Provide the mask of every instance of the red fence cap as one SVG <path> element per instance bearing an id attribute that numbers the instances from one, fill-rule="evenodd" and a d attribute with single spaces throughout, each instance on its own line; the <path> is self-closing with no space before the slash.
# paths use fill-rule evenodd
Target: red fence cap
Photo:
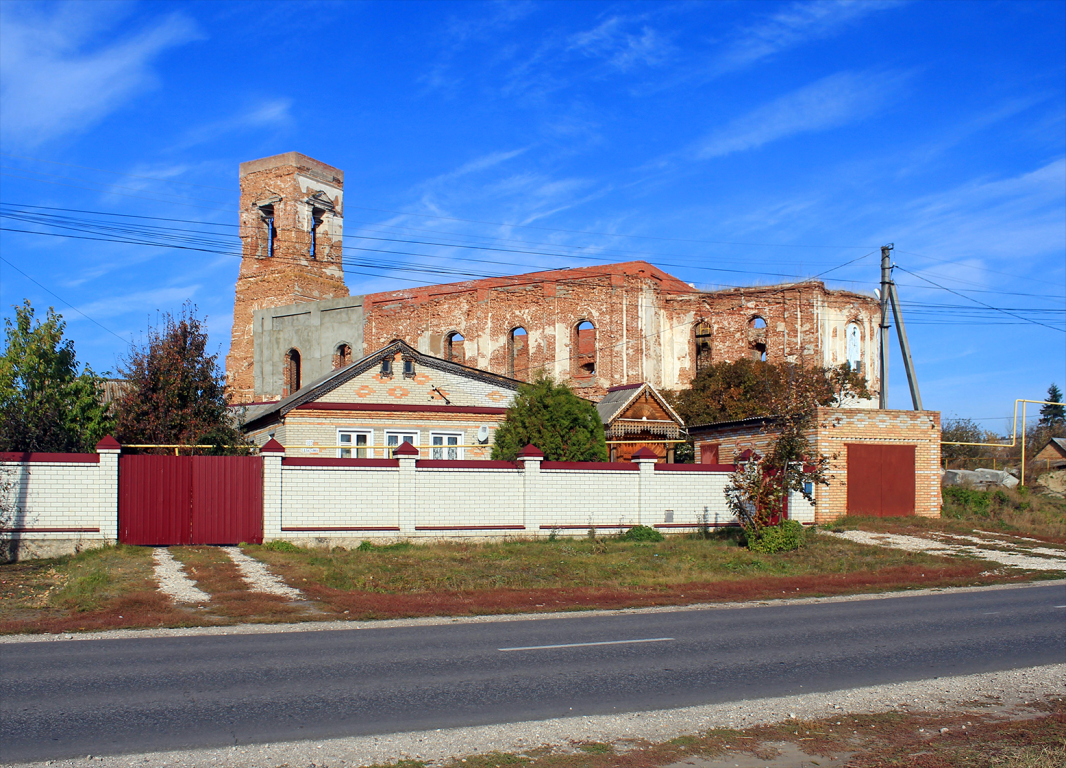
<path id="1" fill-rule="evenodd" d="M 106 435 L 97 443 L 95 447 L 97 451 L 106 450 L 121 450 L 121 445 L 112 435 Z"/>
<path id="2" fill-rule="evenodd" d="M 418 457 L 420 453 L 418 448 L 407 442 L 403 442 L 402 444 L 393 450 L 393 457 L 402 456 L 411 456 Z"/>
<path id="3" fill-rule="evenodd" d="M 631 460 L 651 459 L 656 460 L 660 457 L 647 447 L 642 447 L 631 455 Z"/>
<path id="4" fill-rule="evenodd" d="M 544 459 L 544 454 L 542 451 L 532 444 L 527 444 L 518 455 L 518 459 L 529 458 L 537 458 Z"/>
<path id="5" fill-rule="evenodd" d="M 285 449 L 283 445 L 272 437 L 265 445 L 260 448 L 260 453 L 284 453 Z"/>

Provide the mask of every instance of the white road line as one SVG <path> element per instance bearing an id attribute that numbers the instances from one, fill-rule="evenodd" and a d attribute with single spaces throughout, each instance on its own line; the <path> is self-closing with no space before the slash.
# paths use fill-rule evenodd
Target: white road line
<path id="1" fill-rule="evenodd" d="M 1057 605 L 1059 606 L 1054 606 L 1054 608 L 1066 608 L 1066 605 Z"/>
<path id="2" fill-rule="evenodd" d="M 673 641 L 675 638 L 651 638 L 647 639 L 624 640 L 578 643 L 535 646 L 500 648 L 497 650 L 502 652 L 555 649 L 582 647 L 600 646 L 624 644 L 647 643 Z"/>

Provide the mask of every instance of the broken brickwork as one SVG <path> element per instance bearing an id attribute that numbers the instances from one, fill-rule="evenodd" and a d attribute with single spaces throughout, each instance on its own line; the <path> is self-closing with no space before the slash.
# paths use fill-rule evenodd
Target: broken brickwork
<path id="1" fill-rule="evenodd" d="M 236 286 L 231 346 L 226 362 L 227 378 L 231 399 L 236 402 L 249 402 L 256 398 L 253 367 L 253 314 L 255 310 L 347 296 L 342 267 L 343 172 L 298 153 L 293 152 L 240 164 L 240 235 L 242 243 L 242 262 Z"/>
<path id="2" fill-rule="evenodd" d="M 849 359 L 865 374 L 872 392 L 879 382 L 876 328 L 880 309 L 874 297 L 829 289 L 817 282 L 702 292 L 648 263 L 639 261 L 470 281 L 352 297 L 348 321 L 325 320 L 343 317 L 329 297 L 347 297 L 341 262 L 343 172 L 296 153 L 241 164 L 241 234 L 244 251 L 234 310 L 233 340 L 226 364 L 232 399 L 239 402 L 277 398 L 297 381 L 279 375 L 286 359 L 298 352 L 304 384 L 334 368 L 346 344 L 354 361 L 399 338 L 424 353 L 525 381 L 542 371 L 571 383 L 579 394 L 597 401 L 611 387 L 646 381 L 661 390 L 686 386 L 702 366 L 749 356 L 835 366 Z M 319 328 L 332 338 L 311 338 Z M 256 309 L 262 327 L 252 327 Z"/>

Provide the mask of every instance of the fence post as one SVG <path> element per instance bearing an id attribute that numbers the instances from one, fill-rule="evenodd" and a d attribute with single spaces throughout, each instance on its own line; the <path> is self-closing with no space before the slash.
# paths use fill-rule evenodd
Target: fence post
<path id="1" fill-rule="evenodd" d="M 398 485 L 398 522 L 401 536 L 412 537 L 416 534 L 416 529 L 418 513 L 418 493 L 416 467 L 416 463 L 419 457 L 419 449 L 409 443 L 405 442 L 393 450 L 393 458 L 397 459 L 399 464 Z"/>
<path id="2" fill-rule="evenodd" d="M 282 461 L 285 455 L 285 447 L 272 437 L 260 450 L 263 464 L 263 543 L 281 538 L 283 513 L 282 502 Z"/>
<path id="3" fill-rule="evenodd" d="M 119 456 L 121 452 L 121 446 L 112 436 L 107 435 L 97 443 L 96 448 L 99 458 L 98 511 L 101 535 L 105 542 L 117 543 L 119 522 Z"/>
<path id="4" fill-rule="evenodd" d="M 529 443 L 517 457 L 522 466 L 523 474 L 523 524 L 532 536 L 540 536 L 540 515 L 543 509 L 540 491 L 541 479 L 540 469 L 544 456 L 543 452 Z"/>
<path id="5" fill-rule="evenodd" d="M 657 455 L 645 446 L 632 454 L 631 461 L 637 463 L 639 468 L 639 495 L 637 524 L 641 525 L 645 519 L 651 519 L 653 502 L 655 497 L 654 480 L 655 465 L 658 459 Z"/>

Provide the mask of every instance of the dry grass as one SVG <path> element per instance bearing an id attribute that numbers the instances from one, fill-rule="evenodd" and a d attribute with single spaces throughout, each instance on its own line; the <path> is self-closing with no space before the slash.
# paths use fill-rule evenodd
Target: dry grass
<path id="1" fill-rule="evenodd" d="M 437 615 L 456 615 L 631 607 L 842 594 L 920 587 L 980 584 L 1013 579 L 983 574 L 985 563 L 862 546 L 830 537 L 811 537 L 810 543 L 800 550 L 772 555 L 757 554 L 740 547 L 731 534 L 712 539 L 672 538 L 660 543 L 630 543 L 616 539 L 415 544 L 406 543 L 360 550 L 249 547 L 248 552 L 266 561 L 274 571 L 339 617 L 364 619 Z"/>
<path id="2" fill-rule="evenodd" d="M 919 533 L 923 531 L 939 531 L 970 534 L 974 529 L 1034 538 L 1051 543 L 1066 544 L 1066 500 L 1033 493 L 1025 489 L 1003 489 L 984 491 L 962 488 L 944 489 L 944 502 L 941 518 L 902 517 L 896 518 L 877 518 L 845 517 L 834 522 L 831 527 L 839 530 L 860 528 L 864 530 L 898 533 Z"/>
<path id="3" fill-rule="evenodd" d="M 123 546 L 88 550 L 73 556 L 0 565 L 0 633 L 27 632 L 53 632 L 110 629 L 124 627 L 179 626 L 197 623 L 188 612 L 178 610 L 156 590 L 150 549 Z"/>

